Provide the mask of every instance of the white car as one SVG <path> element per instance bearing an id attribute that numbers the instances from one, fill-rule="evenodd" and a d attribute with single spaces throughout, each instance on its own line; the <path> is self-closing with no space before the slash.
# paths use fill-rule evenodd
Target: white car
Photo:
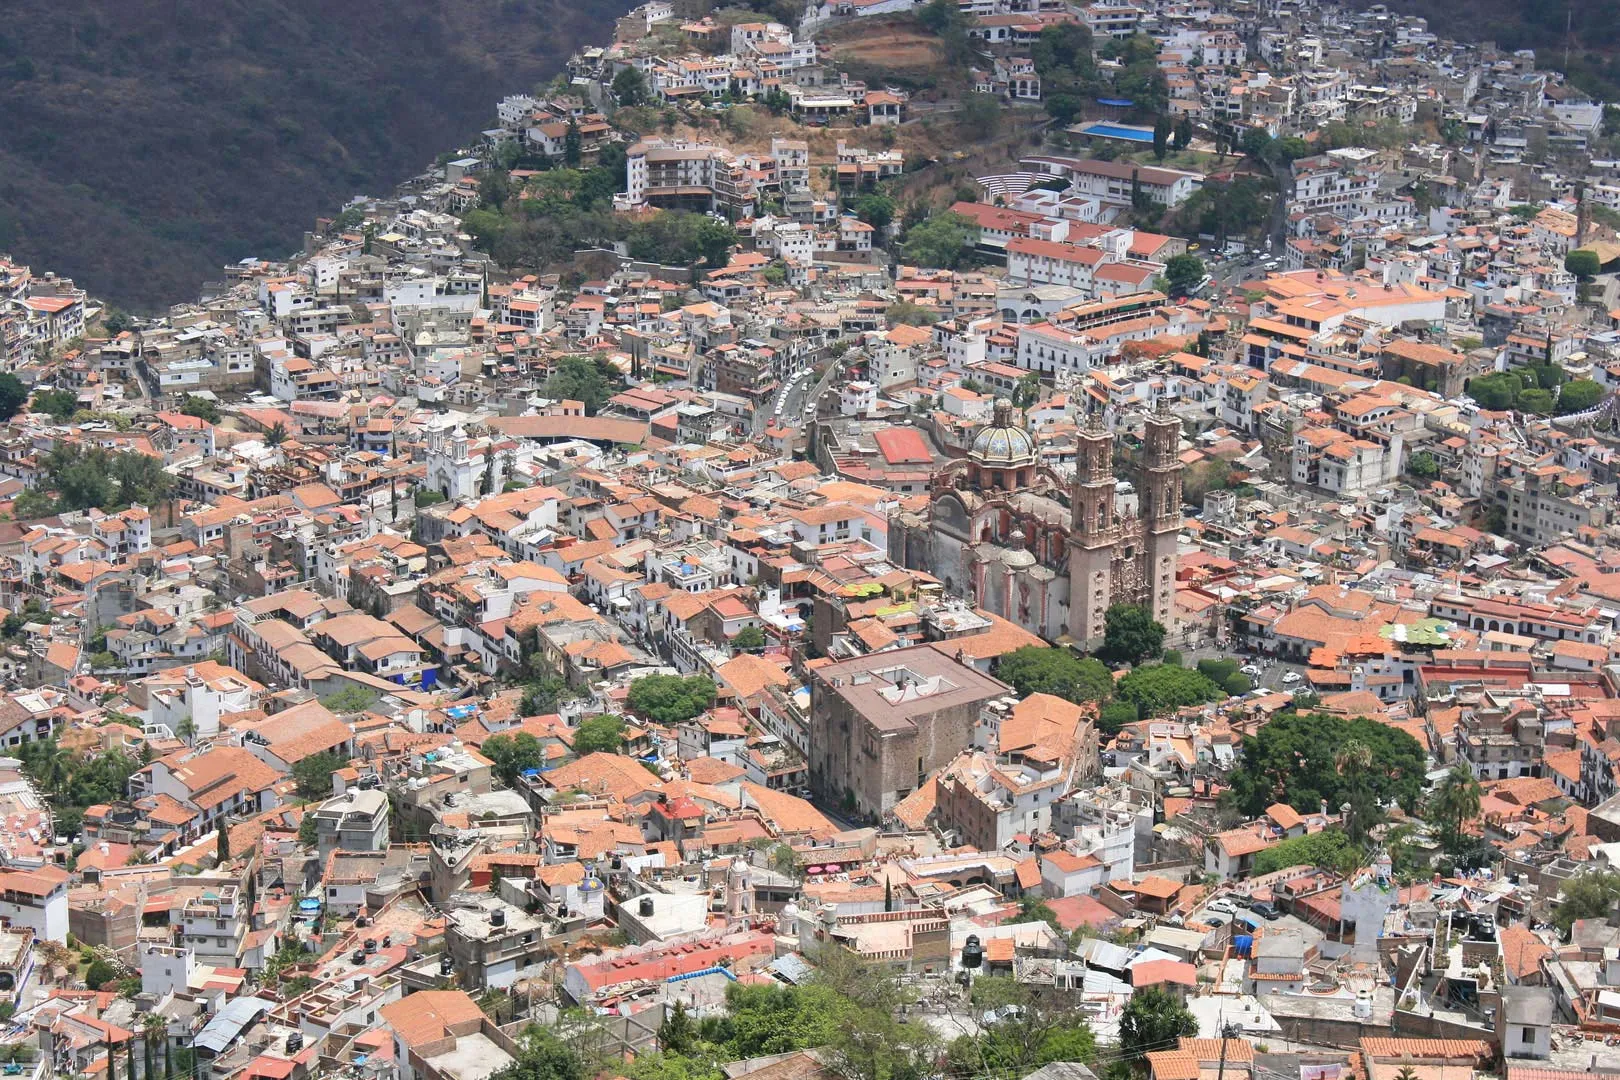
<path id="1" fill-rule="evenodd" d="M 1282 677 L 1282 682 L 1286 684 L 1293 684 L 1301 681 L 1302 677 L 1297 671 L 1288 671 Z"/>
<path id="2" fill-rule="evenodd" d="M 1256 665 L 1252 664 L 1241 666 L 1240 670 L 1242 674 L 1253 677 L 1258 676 L 1261 672 L 1260 668 Z"/>
<path id="3" fill-rule="evenodd" d="M 1215 913 L 1229 915 L 1235 915 L 1237 908 L 1230 900 L 1223 898 L 1218 898 L 1205 905 L 1204 911 L 1211 913 Z"/>

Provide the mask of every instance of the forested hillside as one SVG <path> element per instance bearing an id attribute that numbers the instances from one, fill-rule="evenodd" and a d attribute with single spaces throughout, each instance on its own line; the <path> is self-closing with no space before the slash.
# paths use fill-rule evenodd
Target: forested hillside
<path id="1" fill-rule="evenodd" d="M 1493 41 L 1503 49 L 1536 49 L 1540 65 L 1563 70 L 1566 43 L 1569 47 L 1568 78 L 1591 93 L 1610 99 L 1620 99 L 1620 0 L 1471 0 L 1467 4 L 1450 0 L 1384 0 L 1391 10 L 1424 16 L 1434 32 L 1462 41 Z"/>
<path id="2" fill-rule="evenodd" d="M 11 1 L 0 24 L 0 249 L 36 266 L 72 275 L 92 292 L 141 309 L 188 297 L 225 262 L 251 255 L 285 256 L 316 217 L 359 191 L 382 193 L 445 150 L 492 123 L 496 99 L 551 79 L 576 47 L 604 40 L 625 0 L 173 0 Z"/>

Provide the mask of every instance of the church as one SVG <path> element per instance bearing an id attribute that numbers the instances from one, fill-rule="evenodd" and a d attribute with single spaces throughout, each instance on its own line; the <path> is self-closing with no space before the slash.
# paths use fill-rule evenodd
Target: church
<path id="1" fill-rule="evenodd" d="M 1146 418 L 1140 464 L 1132 471 L 1133 492 L 1125 493 L 1113 472 L 1113 435 L 1093 416 L 1080 430 L 1075 476 L 1070 480 L 1039 462 L 1034 439 L 1016 422 L 1012 405 L 998 400 L 992 423 L 978 432 L 967 456 L 948 464 L 933 477 L 927 513 L 900 512 L 889 526 L 890 556 L 903 566 L 927 571 L 942 581 L 948 593 L 970 597 L 975 604 L 1049 640 L 1069 639 L 1089 649 L 1102 643 L 1108 606 L 1128 602 L 1150 608 L 1156 621 L 1173 630 L 1177 546 L 1182 524 L 1182 464 L 1179 458 L 1181 424 L 1163 404 Z"/>

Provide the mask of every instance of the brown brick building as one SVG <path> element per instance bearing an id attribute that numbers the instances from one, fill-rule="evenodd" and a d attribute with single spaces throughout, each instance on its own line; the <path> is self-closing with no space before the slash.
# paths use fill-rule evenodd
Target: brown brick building
<path id="1" fill-rule="evenodd" d="M 1011 692 L 1005 683 L 961 664 L 929 645 L 886 651 L 819 667 L 811 672 L 811 708 L 809 737 L 811 786 L 824 797 L 866 817 L 880 818 L 971 743 L 985 703 Z"/>

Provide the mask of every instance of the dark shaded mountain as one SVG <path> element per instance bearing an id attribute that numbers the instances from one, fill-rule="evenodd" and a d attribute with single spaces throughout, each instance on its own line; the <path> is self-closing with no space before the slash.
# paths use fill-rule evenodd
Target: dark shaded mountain
<path id="1" fill-rule="evenodd" d="M 1534 49 L 1540 66 L 1565 71 L 1570 81 L 1597 96 L 1609 98 L 1620 97 L 1620 0 L 1467 0 L 1383 0 L 1392 11 L 1426 17 L 1432 32 L 1460 41 L 1491 42 L 1505 50 Z M 1566 44 L 1569 48 L 1567 70 L 1565 64 Z M 1368 6 L 1368 0 L 1360 0 L 1359 6 Z"/>
<path id="2" fill-rule="evenodd" d="M 226 263 L 251 255 L 280 257 L 298 248 L 302 231 L 355 193 L 382 194 L 444 152 L 494 124 L 494 105 L 503 94 L 528 91 L 555 75 L 577 47 L 604 41 L 625 0 L 78 0 L 9 0 L 0 19 L 0 249 L 36 266 L 70 275 L 93 293 L 141 310 L 189 298 Z"/>

